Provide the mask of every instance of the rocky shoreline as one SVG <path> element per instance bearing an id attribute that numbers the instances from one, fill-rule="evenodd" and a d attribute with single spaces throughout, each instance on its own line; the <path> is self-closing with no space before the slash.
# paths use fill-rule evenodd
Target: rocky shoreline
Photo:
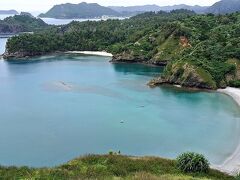
<path id="1" fill-rule="evenodd" d="M 167 61 L 163 61 L 150 59 L 146 59 L 145 57 L 138 56 L 140 57 L 136 57 L 130 54 L 124 53 L 120 54 L 115 54 L 112 56 L 112 60 L 109 62 L 116 63 L 139 63 L 152 65 L 161 66 L 165 66 L 167 65 Z"/>
<path id="2" fill-rule="evenodd" d="M 7 60 L 14 58 L 18 59 L 27 58 L 33 57 L 36 56 L 46 55 L 48 53 L 39 53 L 41 52 L 37 53 L 21 52 L 10 53 L 6 50 L 4 54 L 2 54 L 2 57 Z M 50 52 L 49 54 L 51 54 Z"/>
<path id="3" fill-rule="evenodd" d="M 219 88 L 226 88 L 226 86 L 217 87 L 216 83 L 212 78 L 210 74 L 201 70 L 200 68 L 188 63 L 182 63 L 184 64 L 176 63 L 170 63 L 167 61 L 163 61 L 151 59 L 147 59 L 143 57 L 136 57 L 130 54 L 125 53 L 119 54 L 112 54 L 105 51 L 68 51 L 64 52 L 60 51 L 45 53 L 35 53 L 23 52 L 9 53 L 6 49 L 6 52 L 1 56 L 5 59 L 9 60 L 13 58 L 21 59 L 28 58 L 36 56 L 60 54 L 78 54 L 93 55 L 111 57 L 110 63 L 138 63 L 146 65 L 159 66 L 166 67 L 167 71 L 165 71 L 160 75 L 149 82 L 148 85 L 153 88 L 162 85 L 169 85 L 180 86 L 185 88 L 207 90 L 216 90 Z"/>
<path id="4" fill-rule="evenodd" d="M 126 53 L 118 54 L 112 54 L 105 51 L 71 51 L 63 52 L 59 51 L 50 53 L 36 53 L 22 52 L 10 53 L 6 50 L 7 51 L 3 54 L 3 58 L 9 60 L 13 58 L 21 59 L 26 58 L 28 58 L 36 56 L 40 56 L 48 54 L 52 55 L 53 54 L 79 54 L 98 55 L 110 57 L 112 57 L 113 58 L 109 61 L 112 63 L 138 63 L 146 65 L 160 66 L 164 67 L 167 66 L 167 61 L 162 61 L 150 59 L 150 60 L 143 57 L 135 57 L 131 55 Z M 171 76 L 161 75 L 158 77 L 151 80 L 148 84 L 151 88 L 161 85 L 166 84 L 173 85 L 177 85 L 188 88 L 206 89 L 210 90 L 211 89 L 216 89 L 216 85 L 211 85 L 207 83 L 198 75 L 193 67 L 189 65 L 184 66 L 185 71 L 181 74 L 185 76 L 184 81 L 180 78 L 179 73 L 179 69 L 175 68 L 174 72 Z"/>
<path id="5" fill-rule="evenodd" d="M 106 51 L 58 51 L 46 53 L 40 53 L 42 52 L 37 53 L 21 52 L 9 53 L 6 49 L 6 51 L 2 56 L 4 59 L 9 60 L 13 58 L 19 59 L 28 58 L 45 55 L 54 54 L 80 54 L 91 55 L 104 56 L 111 57 L 113 58 L 109 61 L 112 63 L 139 63 L 149 65 L 162 66 L 166 66 L 167 64 L 167 62 L 166 61 L 162 61 L 150 60 L 144 58 L 138 57 L 137 58 L 132 56 L 116 54 L 109 53 Z"/>
<path id="6" fill-rule="evenodd" d="M 204 79 L 202 73 L 204 72 L 200 72 L 199 68 L 191 64 L 187 63 L 182 64 L 178 63 L 174 63 L 176 64 L 168 65 L 166 68 L 165 72 L 160 76 L 152 80 L 147 84 L 151 87 L 153 87 L 158 86 L 164 84 L 176 85 L 180 85 L 182 87 L 194 88 L 205 89 L 213 89 L 213 90 L 217 89 L 217 87 L 215 83 L 210 77 L 207 79 L 206 78 L 209 74 L 204 75 Z"/>

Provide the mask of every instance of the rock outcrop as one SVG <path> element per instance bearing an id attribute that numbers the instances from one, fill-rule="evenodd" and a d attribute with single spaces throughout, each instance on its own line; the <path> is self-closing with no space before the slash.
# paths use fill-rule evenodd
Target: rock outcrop
<path id="1" fill-rule="evenodd" d="M 4 59 L 19 58 L 24 58 L 36 56 L 42 55 L 45 53 L 39 53 L 41 52 L 37 53 L 23 52 L 19 52 L 9 53 L 7 49 L 6 49 L 5 53 L 2 55 Z"/>
<path id="2" fill-rule="evenodd" d="M 200 68 L 188 63 L 175 63 L 167 66 L 165 71 L 161 76 L 150 81 L 148 85 L 151 87 L 154 87 L 158 85 L 165 84 L 169 84 L 180 85 L 184 87 L 196 88 L 207 89 L 215 89 L 217 88 L 216 84 L 209 73 Z"/>
<path id="3" fill-rule="evenodd" d="M 148 60 L 143 56 L 135 56 L 132 54 L 130 53 L 124 52 L 120 54 L 115 54 L 112 59 L 111 62 L 121 62 L 132 63 L 141 62 L 145 62 Z"/>

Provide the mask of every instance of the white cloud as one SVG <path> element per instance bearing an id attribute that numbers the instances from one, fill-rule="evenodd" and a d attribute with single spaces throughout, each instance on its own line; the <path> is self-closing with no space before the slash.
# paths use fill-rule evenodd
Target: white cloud
<path id="1" fill-rule="evenodd" d="M 26 1 L 20 0 L 0 0 L 0 9 L 15 9 L 19 11 L 46 11 L 56 4 L 67 3 L 67 2 L 72 3 L 79 3 L 82 1 L 80 0 L 24 0 Z M 127 6 L 137 5 L 152 4 L 156 4 L 161 6 L 168 5 L 179 4 L 200 5 L 211 5 L 217 1 L 219 0 L 84 0 L 85 2 L 94 3 L 98 3 L 101 5 L 107 6 L 111 5 L 115 5 L 120 6 L 118 5 Z"/>

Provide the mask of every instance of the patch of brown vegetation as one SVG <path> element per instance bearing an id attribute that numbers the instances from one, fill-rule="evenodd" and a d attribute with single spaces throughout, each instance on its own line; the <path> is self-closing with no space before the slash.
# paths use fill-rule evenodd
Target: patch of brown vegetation
<path id="1" fill-rule="evenodd" d="M 188 38 L 185 36 L 180 36 L 180 45 L 185 48 L 186 47 L 192 47 L 190 43 L 189 42 Z"/>

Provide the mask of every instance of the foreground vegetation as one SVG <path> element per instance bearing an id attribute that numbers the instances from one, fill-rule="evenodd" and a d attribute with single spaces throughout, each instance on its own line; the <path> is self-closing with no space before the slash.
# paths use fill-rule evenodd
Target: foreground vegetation
<path id="1" fill-rule="evenodd" d="M 144 158 L 122 156 L 122 155 L 113 155 L 91 155 L 75 159 L 63 165 L 57 167 L 51 168 L 42 168 L 40 169 L 24 167 L 16 168 L 18 167 L 0 167 L 0 179 L 117 179 L 142 179 L 150 180 L 148 179 L 161 180 L 198 180 L 202 179 L 207 180 L 207 179 L 220 180 L 231 180 L 235 178 L 227 175 L 215 170 L 210 170 L 199 173 L 184 173 L 179 169 L 175 160 L 170 160 L 154 157 L 142 157 Z"/>
<path id="2" fill-rule="evenodd" d="M 67 25 L 58 27 L 54 27 L 49 30 L 31 35 L 27 34 L 11 38 L 7 44 L 7 51 L 5 58 L 14 57 L 21 57 L 46 54 L 58 51 L 66 51 L 87 50 L 100 51 L 104 50 L 114 54 L 113 61 L 136 62 L 141 62 L 162 65 L 167 65 L 164 72 L 160 78 L 154 80 L 149 84 L 154 85 L 165 83 L 178 84 L 183 86 L 212 89 L 221 88 L 228 86 L 239 87 L 240 73 L 240 13 L 236 13 L 224 15 L 215 15 L 211 14 L 203 15 L 196 15 L 194 12 L 185 10 L 176 10 L 169 13 L 164 12 L 152 13 L 146 13 L 138 15 L 129 19 L 121 20 L 111 20 L 96 22 L 73 22 Z"/>

